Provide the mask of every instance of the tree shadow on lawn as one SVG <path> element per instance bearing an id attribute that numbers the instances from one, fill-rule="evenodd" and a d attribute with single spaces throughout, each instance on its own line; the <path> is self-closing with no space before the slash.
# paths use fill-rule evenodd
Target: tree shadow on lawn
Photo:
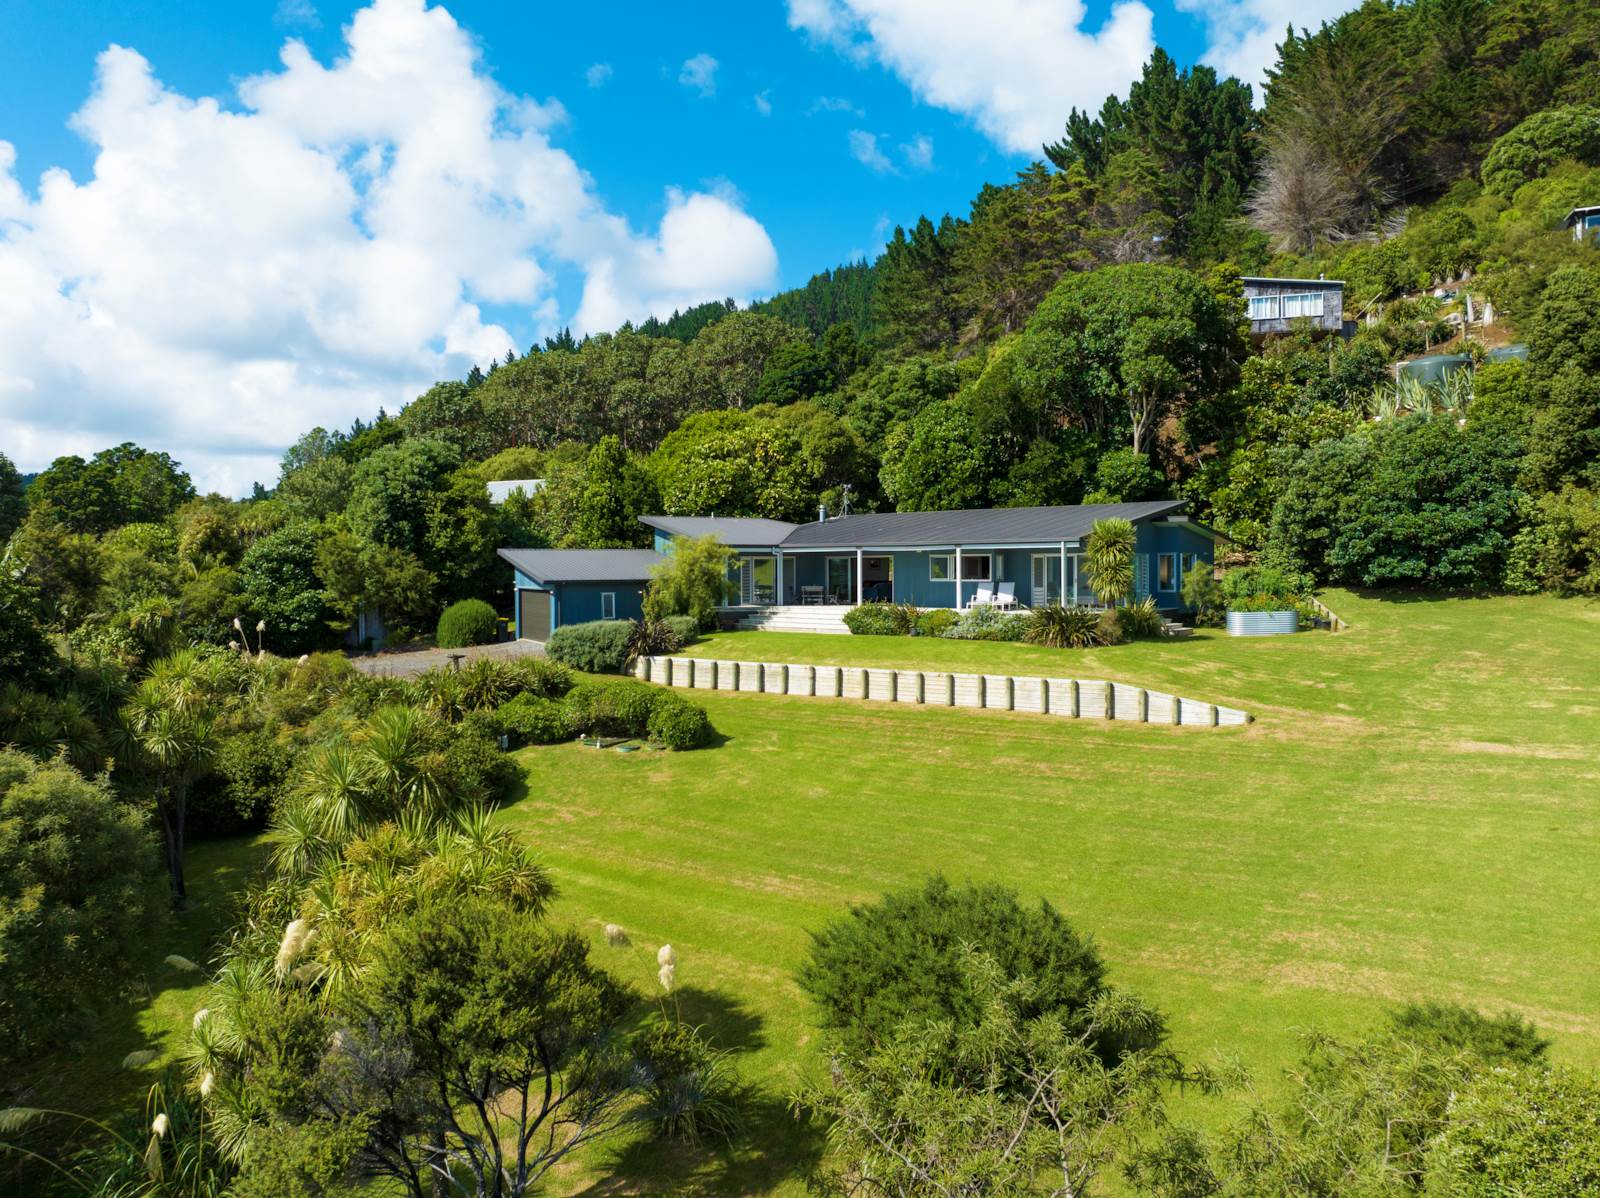
<path id="1" fill-rule="evenodd" d="M 686 985 L 676 990 L 674 994 L 682 1020 L 692 1026 L 699 1027 L 715 1047 L 735 1053 L 746 1053 L 766 1046 L 763 1017 L 741 1001 L 716 991 Z"/>
<path id="2" fill-rule="evenodd" d="M 640 1137 L 619 1147 L 600 1164 L 605 1175 L 578 1192 L 581 1198 L 601 1198 L 637 1194 L 661 1194 L 711 1196 L 740 1196 L 770 1191 L 786 1181 L 800 1181 L 815 1170 L 821 1160 L 826 1140 L 823 1129 L 807 1118 L 797 1115 L 785 1097 L 752 1089 L 741 1106 L 746 1132 L 735 1144 L 718 1148 Z"/>
<path id="3" fill-rule="evenodd" d="M 148 1088 L 161 1079 L 208 984 L 210 959 L 236 916 L 236 898 L 265 859 L 266 849 L 253 836 L 194 842 L 186 856 L 189 907 L 178 913 L 165 909 L 166 875 L 159 882 L 161 906 L 148 923 L 148 935 L 139 949 L 133 980 L 123 993 L 89 996 L 90 1011 L 76 1035 L 42 1058 L 23 1065 L 0 1083 L 0 1105 L 20 1105 L 62 1110 L 115 1126 L 125 1115 L 141 1113 Z M 79 1119 L 54 1117 L 11 1139 L 54 1160 L 93 1145 L 105 1133 Z M 19 1156 L 0 1156 L 0 1193 L 41 1193 L 49 1169 Z M 126 1070 L 121 1065 L 128 1053 L 149 1049 L 161 1054 L 148 1065 Z M 200 966 L 199 971 L 183 970 L 166 962 L 174 953 Z"/>

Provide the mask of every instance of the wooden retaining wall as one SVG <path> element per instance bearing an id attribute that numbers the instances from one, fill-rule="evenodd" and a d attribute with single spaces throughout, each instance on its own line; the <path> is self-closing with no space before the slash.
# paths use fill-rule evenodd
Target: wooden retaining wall
<path id="1" fill-rule="evenodd" d="M 1105 719 L 1174 725 L 1211 727 L 1247 724 L 1252 718 L 1244 711 L 1122 683 L 1095 680 L 736 661 L 691 657 L 653 656 L 638 658 L 634 672 L 643 680 L 673 687 L 852 699 L 925 705 L 1009 710 L 1085 719 Z"/>

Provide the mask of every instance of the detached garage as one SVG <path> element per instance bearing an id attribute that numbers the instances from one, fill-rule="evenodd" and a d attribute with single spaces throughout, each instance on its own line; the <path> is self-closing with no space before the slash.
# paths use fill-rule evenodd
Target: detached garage
<path id="1" fill-rule="evenodd" d="M 654 566 L 666 559 L 654 550 L 535 550 L 499 549 L 499 556 L 514 568 L 514 615 L 517 638 L 543 642 L 556 627 L 605 619 L 638 619 L 642 614 L 642 596 Z"/>

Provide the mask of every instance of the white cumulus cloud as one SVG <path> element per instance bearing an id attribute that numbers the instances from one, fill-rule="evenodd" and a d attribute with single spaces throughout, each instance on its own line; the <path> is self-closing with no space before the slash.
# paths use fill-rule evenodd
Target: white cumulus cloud
<path id="1" fill-rule="evenodd" d="M 611 79 L 613 72 L 611 64 L 604 62 L 597 62 L 588 67 L 585 73 L 586 84 L 591 88 L 600 88 Z"/>
<path id="2" fill-rule="evenodd" d="M 1099 30 L 1084 29 L 1086 10 L 1081 0 L 987 0 L 978 13 L 968 0 L 788 0 L 788 24 L 862 62 L 876 60 L 905 81 L 921 101 L 970 117 L 991 140 L 1011 153 L 1038 155 L 1043 144 L 1057 139 L 1071 107 L 1097 111 L 1108 94 L 1123 93 L 1154 48 L 1151 10 L 1138 0 L 1119 0 Z"/>
<path id="3" fill-rule="evenodd" d="M 720 64 L 716 58 L 707 53 L 702 52 L 691 57 L 683 63 L 679 76 L 679 83 L 694 90 L 703 98 L 709 98 L 715 94 L 716 86 L 716 74 Z"/>
<path id="4" fill-rule="evenodd" d="M 1178 9 L 1198 15 L 1206 27 L 1208 45 L 1203 60 L 1224 75 L 1233 75 L 1257 88 L 1256 101 L 1261 102 L 1260 88 L 1265 81 L 1265 71 L 1275 62 L 1277 45 L 1282 41 L 1288 26 L 1315 28 L 1352 7 L 1354 0 L 1175 0 Z"/>
<path id="5" fill-rule="evenodd" d="M 772 285 L 777 258 L 766 232 L 729 190 L 666 193 L 665 213 L 655 232 L 640 232 L 604 204 L 577 163 L 549 140 L 566 116 L 558 103 L 509 94 L 491 79 L 474 40 L 447 12 L 418 0 L 377 0 L 351 19 L 342 58 L 322 64 L 297 40 L 285 44 L 280 68 L 242 81 L 235 104 L 174 93 L 135 50 L 113 46 L 100 55 L 93 89 L 72 123 L 95 151 L 92 172 L 82 180 L 52 168 L 31 191 L 15 177 L 15 148 L 0 141 L 0 421 L 8 453 L 24 470 L 129 439 L 174 453 L 203 486 L 235 492 L 274 477 L 280 449 L 313 424 L 338 428 L 385 405 L 391 412 L 437 378 L 455 377 L 514 346 L 516 339 L 483 308 L 499 304 L 549 328 L 559 322 L 555 276 L 570 269 L 585 278 L 575 329 L 598 329 L 712 298 L 749 296 Z"/>

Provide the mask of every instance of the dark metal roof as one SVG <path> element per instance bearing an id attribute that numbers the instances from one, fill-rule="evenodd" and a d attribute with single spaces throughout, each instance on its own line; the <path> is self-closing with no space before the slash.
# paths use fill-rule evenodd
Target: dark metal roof
<path id="1" fill-rule="evenodd" d="M 1244 284 L 1285 284 L 1302 285 L 1329 288 L 1342 288 L 1345 284 L 1344 280 L 1326 279 L 1311 279 L 1280 277 L 1248 276 L 1242 276 L 1240 282 Z"/>
<path id="2" fill-rule="evenodd" d="M 1184 500 L 1162 500 L 1136 503 L 946 511 L 861 514 L 800 526 L 781 544 L 784 549 L 815 547 L 935 547 L 1049 543 L 1082 540 L 1099 520 L 1119 517 L 1136 523 L 1180 512 L 1188 506 Z"/>
<path id="3" fill-rule="evenodd" d="M 642 582 L 650 580 L 652 567 L 666 559 L 654 550 L 620 549 L 589 549 L 541 550 L 500 548 L 497 554 L 520 572 L 542 583 L 587 582 Z"/>
<path id="4" fill-rule="evenodd" d="M 674 536 L 695 537 L 714 535 L 730 546 L 749 546 L 768 547 L 780 544 L 797 526 L 783 521 L 761 518 L 727 517 L 687 517 L 656 515 L 640 516 L 642 523 Z"/>

